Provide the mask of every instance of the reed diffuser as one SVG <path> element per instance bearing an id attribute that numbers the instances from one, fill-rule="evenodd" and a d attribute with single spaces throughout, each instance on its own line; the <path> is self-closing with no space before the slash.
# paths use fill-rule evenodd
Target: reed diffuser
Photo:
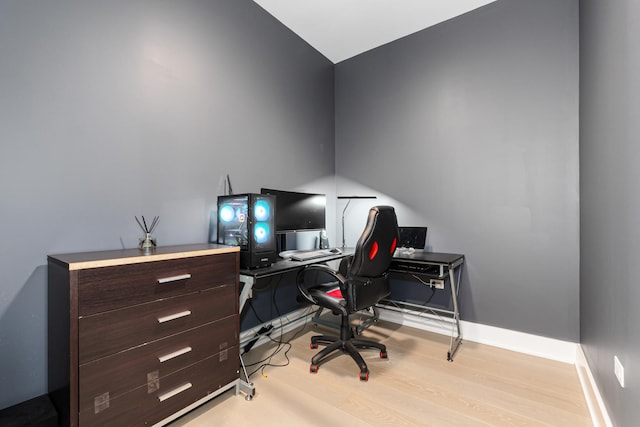
<path id="1" fill-rule="evenodd" d="M 158 223 L 159 217 L 155 216 L 150 226 L 148 226 L 145 217 L 141 215 L 142 222 L 135 216 L 136 221 L 142 230 L 145 234 L 145 236 L 139 239 L 139 248 L 142 250 L 149 251 L 155 248 L 157 245 L 156 239 L 152 235 Z"/>

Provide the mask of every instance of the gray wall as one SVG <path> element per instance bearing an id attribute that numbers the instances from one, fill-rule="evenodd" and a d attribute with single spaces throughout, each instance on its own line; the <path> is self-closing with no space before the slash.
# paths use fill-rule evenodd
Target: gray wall
<path id="1" fill-rule="evenodd" d="M 640 178 L 640 146 L 638 138 L 640 134 L 640 52 L 636 43 L 640 38 L 640 3 L 632 0 L 605 2 L 597 0 L 581 0 L 580 5 L 581 38 L 580 55 L 581 83 L 580 117 L 581 239 L 581 340 L 585 354 L 615 426 L 637 426 L 640 400 L 640 289 L 638 282 L 640 271 L 640 234 L 638 224 L 640 217 L 640 194 L 637 189 Z M 621 388 L 614 376 L 614 355 L 618 356 L 625 369 L 626 388 Z"/>
<path id="2" fill-rule="evenodd" d="M 340 63 L 336 67 L 336 169 L 338 194 L 360 193 L 378 195 L 380 200 L 396 205 L 400 225 L 427 225 L 429 229 L 428 245 L 435 251 L 466 253 L 466 275 L 461 292 L 462 319 L 574 342 L 579 341 L 578 54 L 578 0 L 501 0 L 467 14 Z"/>
<path id="3" fill-rule="evenodd" d="M 616 426 L 635 424 L 640 350 L 639 288 L 634 282 L 639 241 L 634 223 L 640 210 L 633 183 L 638 180 L 638 93 L 639 55 L 632 43 L 640 34 L 638 2 L 581 0 L 580 97 L 580 235 L 578 229 L 578 0 L 503 0 L 337 65 L 334 139 L 333 65 L 248 0 L 154 1 L 0 1 L 0 280 L 0 409 L 46 391 L 46 254 L 136 246 L 139 232 L 132 215 L 161 215 L 157 236 L 161 245 L 200 242 L 207 239 L 209 213 L 222 189 L 222 175 L 231 174 L 235 192 L 256 191 L 262 186 L 333 193 L 335 171 L 339 194 L 374 194 L 397 206 L 401 225 L 429 225 L 429 247 L 468 255 L 462 295 L 463 319 L 573 341 L 581 341 Z M 347 243 L 353 243 L 360 230 L 351 224 L 372 202 L 353 202 L 347 212 Z M 613 354 L 618 356 L 626 368 L 627 389 L 620 389 L 613 375 Z M 330 207 L 328 222 L 338 242 L 341 228 Z"/>
<path id="4" fill-rule="evenodd" d="M 221 178 L 229 172 L 235 193 L 259 191 L 261 186 L 334 193 L 333 65 L 250 0 L 112 1 L 90 0 L 8 0 L 0 3 L 0 272 L 0 409 L 46 392 L 46 254 L 136 246 L 140 232 L 133 215 L 161 216 L 156 235 L 160 245 L 205 242 L 208 237 L 209 214 L 223 188 Z"/>

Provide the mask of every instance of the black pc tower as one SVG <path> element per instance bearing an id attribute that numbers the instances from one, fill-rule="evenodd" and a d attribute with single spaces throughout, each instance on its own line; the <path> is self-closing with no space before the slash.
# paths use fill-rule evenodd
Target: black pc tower
<path id="1" fill-rule="evenodd" d="M 271 266 L 275 261 L 277 256 L 277 250 L 275 232 L 275 196 L 249 193 L 223 196 L 218 196 L 217 227 L 217 244 L 240 246 L 240 268 L 249 269 Z"/>

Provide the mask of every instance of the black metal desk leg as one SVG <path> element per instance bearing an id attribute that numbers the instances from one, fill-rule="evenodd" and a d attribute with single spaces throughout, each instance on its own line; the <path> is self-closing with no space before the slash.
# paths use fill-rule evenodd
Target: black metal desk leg
<path id="1" fill-rule="evenodd" d="M 252 298 L 252 289 L 255 283 L 255 279 L 249 276 L 240 274 L 239 278 L 239 282 L 244 283 L 244 287 L 243 287 L 239 297 L 239 313 L 242 314 L 243 309 L 248 299 Z M 251 400 L 255 394 L 255 386 L 250 380 L 246 370 L 242 356 L 240 353 L 239 355 L 242 371 L 244 374 L 246 380 L 240 379 L 236 392 L 241 391 L 245 394 L 245 400 Z"/>
<path id="2" fill-rule="evenodd" d="M 458 295 L 457 284 L 455 278 L 455 265 L 449 265 L 448 273 L 449 273 L 451 293 L 453 305 L 453 314 L 457 336 L 452 332 L 449 351 L 447 354 L 447 360 L 451 362 L 462 341 L 462 335 L 460 323 L 460 317 L 458 303 Z M 460 263 L 458 273 L 459 271 L 458 278 L 462 277 L 461 276 L 462 263 L 461 265 Z"/>

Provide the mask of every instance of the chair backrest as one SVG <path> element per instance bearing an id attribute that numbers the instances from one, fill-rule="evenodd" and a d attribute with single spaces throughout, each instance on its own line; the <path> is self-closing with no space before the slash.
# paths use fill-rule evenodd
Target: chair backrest
<path id="1" fill-rule="evenodd" d="M 391 263 L 398 241 L 398 231 L 397 220 L 394 208 L 391 206 L 375 206 L 370 209 L 367 221 L 365 228 L 356 245 L 354 255 L 349 268 L 349 275 L 364 277 L 378 277 L 387 271 Z"/>
<path id="2" fill-rule="evenodd" d="M 377 206 L 370 209 L 366 226 L 356 245 L 355 251 L 348 268 L 345 285 L 342 293 L 346 301 L 349 313 L 370 307 L 389 295 L 390 291 L 387 274 L 398 242 L 398 232 L 397 221 L 394 208 L 390 206 Z"/>

